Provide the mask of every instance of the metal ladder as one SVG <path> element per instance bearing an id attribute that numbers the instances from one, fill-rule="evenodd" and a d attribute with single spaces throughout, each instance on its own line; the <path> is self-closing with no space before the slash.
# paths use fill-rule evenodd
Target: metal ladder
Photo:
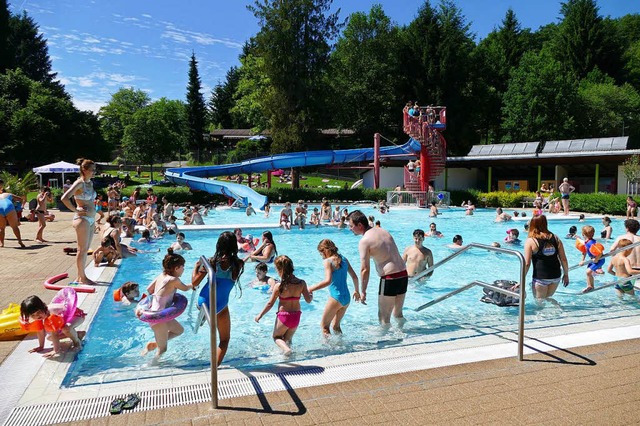
<path id="1" fill-rule="evenodd" d="M 516 256 L 520 263 L 519 294 L 479 280 L 475 280 L 461 287 L 431 301 L 426 303 L 415 309 L 415 311 L 420 311 L 428 307 L 432 306 L 457 294 L 476 286 L 487 288 L 499 293 L 514 297 L 519 297 L 519 314 L 518 337 L 518 360 L 523 361 L 524 331 L 525 301 L 525 260 L 523 255 L 519 251 L 510 249 L 500 248 L 478 243 L 470 243 L 449 256 L 411 278 L 412 283 L 424 277 L 439 267 L 468 251 L 472 249 L 481 249 Z"/>

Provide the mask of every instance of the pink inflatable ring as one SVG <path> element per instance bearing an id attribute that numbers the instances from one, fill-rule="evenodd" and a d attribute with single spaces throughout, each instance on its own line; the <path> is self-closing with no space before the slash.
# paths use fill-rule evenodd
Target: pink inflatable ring
<path id="1" fill-rule="evenodd" d="M 139 319 L 152 325 L 170 321 L 176 318 L 184 312 L 188 303 L 187 299 L 184 295 L 176 293 L 170 306 L 160 311 L 149 311 L 153 297 L 148 297 L 141 300 L 136 307 L 136 313 Z"/>

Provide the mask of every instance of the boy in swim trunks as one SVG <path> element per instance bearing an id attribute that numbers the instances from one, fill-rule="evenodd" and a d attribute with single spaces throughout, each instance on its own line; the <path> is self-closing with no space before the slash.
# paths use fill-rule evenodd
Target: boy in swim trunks
<path id="1" fill-rule="evenodd" d="M 425 237 L 424 231 L 420 229 L 416 229 L 413 233 L 414 244 L 405 249 L 402 257 L 406 264 L 407 272 L 409 276 L 413 276 L 423 271 L 428 267 L 433 266 L 433 256 L 431 250 L 423 245 Z M 431 276 L 432 272 L 427 275 Z"/>
<path id="2" fill-rule="evenodd" d="M 632 253 L 633 249 L 627 249 L 615 255 L 612 259 L 607 271 L 619 278 L 625 278 L 629 277 L 634 273 L 628 256 Z M 629 280 L 630 281 L 622 281 L 614 285 L 614 288 L 618 297 L 621 298 L 626 294 L 635 295 L 633 281 Z M 631 245 L 631 241 L 627 239 L 621 239 L 618 243 L 618 247 L 621 248 Z"/>
<path id="3" fill-rule="evenodd" d="M 586 276 L 587 286 L 582 292 L 585 293 L 592 291 L 594 288 L 594 274 L 603 274 L 602 266 L 604 265 L 605 261 L 601 254 L 595 255 L 591 253 L 591 248 L 597 243 L 595 239 L 593 239 L 595 233 L 595 229 L 591 226 L 587 225 L 582 227 L 582 234 L 585 240 L 585 250 L 582 255 L 582 259 L 579 264 L 580 266 L 584 265 L 587 255 L 589 256 L 590 260 L 587 266 Z"/>

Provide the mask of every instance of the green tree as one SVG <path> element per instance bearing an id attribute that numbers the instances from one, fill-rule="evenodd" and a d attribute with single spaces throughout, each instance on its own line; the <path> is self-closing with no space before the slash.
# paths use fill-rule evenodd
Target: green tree
<path id="1" fill-rule="evenodd" d="M 212 91 L 209 103 L 209 108 L 211 117 L 211 121 L 214 126 L 220 128 L 250 128 L 251 126 L 244 118 L 234 110 L 236 103 L 235 97 L 240 81 L 240 73 L 238 68 L 234 66 L 229 69 L 226 74 L 225 81 L 216 85 Z"/>
<path id="2" fill-rule="evenodd" d="M 201 81 L 199 76 L 195 54 L 192 52 L 189 68 L 189 81 L 187 89 L 187 102 L 186 106 L 187 110 L 188 134 L 189 148 L 196 150 L 196 161 L 200 163 L 200 155 L 204 142 L 203 136 L 206 126 L 206 108 L 204 99 L 201 90 Z"/>
<path id="3" fill-rule="evenodd" d="M 104 139 L 113 146 L 118 147 L 121 145 L 125 128 L 131 121 L 135 112 L 150 104 L 150 98 L 144 91 L 131 88 L 122 88 L 112 95 L 110 100 L 105 106 L 101 107 L 98 114 L 100 122 L 100 126 Z"/>
<path id="4" fill-rule="evenodd" d="M 24 12 L 19 16 L 10 16 L 9 21 L 8 50 L 11 62 L 7 68 L 12 69 L 21 68 L 26 75 L 30 79 L 41 83 L 54 91 L 57 96 L 69 98 L 63 87 L 59 82 L 55 80 L 57 74 L 52 71 L 52 66 L 48 51 L 47 43 L 34 20 Z"/>
<path id="5" fill-rule="evenodd" d="M 3 0 L 0 4 L 0 73 L 4 73 L 6 69 L 10 68 L 12 63 L 8 41 L 9 41 L 9 30 L 10 12 L 9 12 L 7 0 Z"/>
<path id="6" fill-rule="evenodd" d="M 576 129 L 576 120 L 572 113 L 577 110 L 577 85 L 573 77 L 563 72 L 562 64 L 552 58 L 550 54 L 544 50 L 539 53 L 528 52 L 522 58 L 519 67 L 512 72 L 508 88 L 504 96 L 502 112 L 504 116 L 503 129 L 504 133 L 503 142 L 518 142 L 544 140 L 564 139 L 574 137 Z"/>
<path id="7" fill-rule="evenodd" d="M 246 123 L 257 132 L 267 129 L 268 125 L 267 111 L 265 105 L 265 99 L 270 98 L 272 90 L 269 78 L 264 70 L 265 60 L 257 54 L 253 41 L 244 45 L 243 53 L 240 57 L 241 66 L 238 71 L 239 77 L 238 83 L 233 96 L 235 103 L 231 110 L 232 117 L 237 117 L 238 123 Z"/>
<path id="8" fill-rule="evenodd" d="M 263 105 L 268 119 L 268 125 L 273 139 L 272 148 L 273 152 L 284 152 L 297 151 L 312 148 L 316 145 L 318 128 L 325 110 L 325 102 L 324 73 L 327 67 L 331 47 L 329 42 L 336 37 L 339 29 L 337 13 L 328 14 L 333 0 L 257 0 L 250 9 L 258 19 L 261 27 L 255 38 L 256 53 L 264 62 L 263 72 L 269 80 L 270 87 Z M 299 183 L 294 178 L 293 187 Z"/>
<path id="9" fill-rule="evenodd" d="M 604 23 L 595 0 L 568 0 L 561 5 L 561 12 L 563 19 L 560 25 L 555 46 L 555 58 L 565 64 L 579 79 L 585 78 L 587 74 L 596 67 L 614 77 L 619 76 L 620 60 L 619 48 L 615 43 L 615 29 L 609 24 Z"/>
<path id="10" fill-rule="evenodd" d="M 167 160 L 188 146 L 188 127 L 186 106 L 180 101 L 161 98 L 161 99 L 135 112 L 132 117 L 131 121 L 125 128 L 122 146 L 126 160 L 134 163 L 147 164 L 151 166 L 151 179 L 153 179 L 153 164 L 159 161 Z"/>
<path id="11" fill-rule="evenodd" d="M 630 136 L 631 146 L 635 148 L 639 146 L 637 139 L 640 134 L 640 95 L 636 89 L 628 83 L 618 87 L 611 77 L 598 81 L 593 77 L 581 82 L 579 90 L 581 118 L 578 137 L 611 137 L 625 134 Z"/>
<path id="12" fill-rule="evenodd" d="M 398 123 L 402 120 L 399 106 L 404 102 L 399 87 L 398 76 L 402 74 L 403 65 L 398 59 L 399 35 L 398 31 L 380 5 L 374 5 L 368 14 L 358 12 L 351 15 L 342 35 L 338 40 L 332 56 L 332 66 L 327 85 L 333 88 L 333 99 L 339 99 L 334 108 L 334 121 L 339 127 L 353 129 L 369 143 L 374 132 L 389 134 L 398 132 Z"/>
<path id="13" fill-rule="evenodd" d="M 14 71 L 10 70 L 0 76 L 0 126 L 3 136 L 0 150 L 4 151 L 3 160 L 25 166 L 40 162 L 75 158 L 82 156 L 99 160 L 107 159 L 110 148 L 102 139 L 97 127 L 97 121 L 91 112 L 79 112 L 68 98 L 58 96 L 57 92 L 41 83 L 30 79 L 19 69 Z"/>

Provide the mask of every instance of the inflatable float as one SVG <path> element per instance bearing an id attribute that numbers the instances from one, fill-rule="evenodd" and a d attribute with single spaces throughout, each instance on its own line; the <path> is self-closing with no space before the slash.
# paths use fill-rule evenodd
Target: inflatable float
<path id="1" fill-rule="evenodd" d="M 143 298 L 138 304 L 136 308 L 136 314 L 140 320 L 148 323 L 152 325 L 160 323 L 167 322 L 176 318 L 184 312 L 187 306 L 188 302 L 187 298 L 184 295 L 176 293 L 170 306 L 160 311 L 150 311 L 150 309 L 153 297 Z"/>
<path id="2" fill-rule="evenodd" d="M 93 293 L 96 291 L 95 287 L 87 285 L 76 283 L 69 283 L 68 285 L 56 284 L 60 281 L 68 277 L 68 273 L 64 273 L 46 279 L 43 284 L 46 289 L 58 291 L 68 287 L 73 288 L 76 292 Z"/>
<path id="3" fill-rule="evenodd" d="M 0 340 L 8 340 L 18 338 L 30 332 L 22 328 L 20 324 L 20 305 L 12 303 L 10 303 L 8 308 L 4 309 L 0 315 Z"/>

